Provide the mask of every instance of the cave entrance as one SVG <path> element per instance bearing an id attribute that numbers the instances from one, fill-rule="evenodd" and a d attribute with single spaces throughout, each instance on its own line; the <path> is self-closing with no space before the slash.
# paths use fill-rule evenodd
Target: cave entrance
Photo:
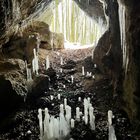
<path id="1" fill-rule="evenodd" d="M 76 2 L 72 0 L 54 0 L 43 14 L 41 15 L 40 20 L 47 23 L 50 27 L 50 29 L 52 32 L 59 33 L 63 33 L 64 37 L 64 47 L 70 49 L 75 49 L 91 47 L 97 46 L 96 45 L 99 39 L 105 31 L 105 27 L 101 18 L 98 18 L 98 20 L 94 20 L 94 18 L 89 17 L 84 11 L 80 9 L 80 8 Z M 89 1 L 85 4 L 89 5 Z"/>

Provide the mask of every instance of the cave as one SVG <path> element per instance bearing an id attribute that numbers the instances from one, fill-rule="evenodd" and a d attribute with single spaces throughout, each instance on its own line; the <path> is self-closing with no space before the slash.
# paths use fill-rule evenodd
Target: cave
<path id="1" fill-rule="evenodd" d="M 24 0 L 4 0 L 0 2 L 0 14 L 1 18 L 0 25 L 0 140 L 94 140 L 140 140 L 140 73 L 140 43 L 139 38 L 140 32 L 139 28 L 140 20 L 140 2 L 137 0 L 45 0 L 34 0 L 30 1 Z"/>

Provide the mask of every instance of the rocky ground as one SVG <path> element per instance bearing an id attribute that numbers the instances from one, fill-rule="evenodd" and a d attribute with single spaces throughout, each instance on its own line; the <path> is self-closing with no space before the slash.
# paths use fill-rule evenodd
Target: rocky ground
<path id="1" fill-rule="evenodd" d="M 110 80 L 107 75 L 103 75 L 98 69 L 98 65 L 95 69 L 94 64 L 92 60 L 91 61 L 91 56 L 92 48 L 88 49 L 78 50 L 73 50 L 49 51 L 40 50 L 40 73 L 51 75 L 51 79 L 48 90 L 40 94 L 41 96 L 35 101 L 33 101 L 33 105 L 28 98 L 23 107 L 15 113 L 13 123 L 5 128 L 0 134 L 0 140 L 39 140 L 39 134 L 38 117 L 37 119 L 38 112 L 38 108 L 44 109 L 46 106 L 49 110 L 49 113 L 58 116 L 59 110 L 59 105 L 63 102 L 64 98 L 68 98 L 68 103 L 72 108 L 72 116 L 74 119 L 75 113 L 75 108 L 80 107 L 83 111 L 83 100 L 86 96 L 91 98 L 91 102 L 94 108 L 94 112 L 96 119 L 95 118 L 96 130 L 91 132 L 89 125 L 85 125 L 83 121 L 77 122 L 76 120 L 75 128 L 71 130 L 70 136 L 75 140 L 108 140 L 108 134 L 107 111 L 112 110 L 114 115 L 113 124 L 117 138 L 119 140 L 140 140 L 135 135 L 130 124 L 126 114 L 121 110 L 118 95 L 113 95 L 113 91 L 112 86 Z M 53 68 L 48 70 L 49 71 L 44 70 L 45 65 L 44 64 L 47 53 L 50 57 L 50 61 Z M 91 77 L 82 76 L 82 66 L 85 66 L 85 71 L 91 72 L 95 76 L 95 80 Z M 60 65 L 60 58 L 62 55 L 64 62 L 63 66 Z M 74 83 L 71 83 L 71 75 L 75 76 L 74 77 Z M 58 100 L 57 95 L 59 92 L 61 95 L 61 100 Z M 78 101 L 78 97 L 82 97 L 82 101 Z M 50 95 L 54 96 L 53 100 L 50 99 Z M 61 73 L 59 68 L 63 68 L 63 72 Z"/>

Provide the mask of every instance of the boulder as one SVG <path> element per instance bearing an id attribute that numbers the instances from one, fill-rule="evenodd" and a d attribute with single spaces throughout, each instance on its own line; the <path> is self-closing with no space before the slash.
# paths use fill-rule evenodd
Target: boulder
<path id="1" fill-rule="evenodd" d="M 49 76 L 50 80 L 50 85 L 51 83 L 54 87 L 58 86 L 56 84 L 57 77 L 56 76 L 56 71 L 51 67 L 46 70 L 45 74 Z"/>
<path id="2" fill-rule="evenodd" d="M 24 102 L 25 97 L 27 94 L 28 90 L 26 84 L 26 79 L 24 74 L 25 66 L 24 62 L 23 61 L 18 59 L 14 60 L 15 59 L 8 59 L 10 60 L 0 61 L 0 96 L 0 120 L 7 115 L 8 115 L 15 110 L 19 108 L 19 106 L 23 104 Z"/>
<path id="3" fill-rule="evenodd" d="M 49 77 L 46 75 L 40 74 L 42 75 L 39 75 L 35 77 L 34 77 L 33 81 L 30 82 L 31 86 L 30 84 L 30 89 L 31 87 L 29 94 L 28 92 L 27 96 L 26 100 L 28 104 L 32 107 L 35 107 L 38 99 L 41 97 L 43 97 L 45 95 L 49 88 Z"/>

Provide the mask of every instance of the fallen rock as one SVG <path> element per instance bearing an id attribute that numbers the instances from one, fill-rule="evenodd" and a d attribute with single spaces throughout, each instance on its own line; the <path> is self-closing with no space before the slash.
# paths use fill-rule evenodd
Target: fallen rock
<path id="1" fill-rule="evenodd" d="M 26 100 L 29 105 L 33 107 L 36 106 L 36 103 L 39 98 L 44 96 L 46 91 L 48 91 L 49 87 L 49 77 L 46 75 L 42 75 L 44 74 L 36 76 L 32 82 L 30 83 L 33 84 L 29 87 L 31 87 L 31 89 L 30 93 L 28 93 Z"/>

